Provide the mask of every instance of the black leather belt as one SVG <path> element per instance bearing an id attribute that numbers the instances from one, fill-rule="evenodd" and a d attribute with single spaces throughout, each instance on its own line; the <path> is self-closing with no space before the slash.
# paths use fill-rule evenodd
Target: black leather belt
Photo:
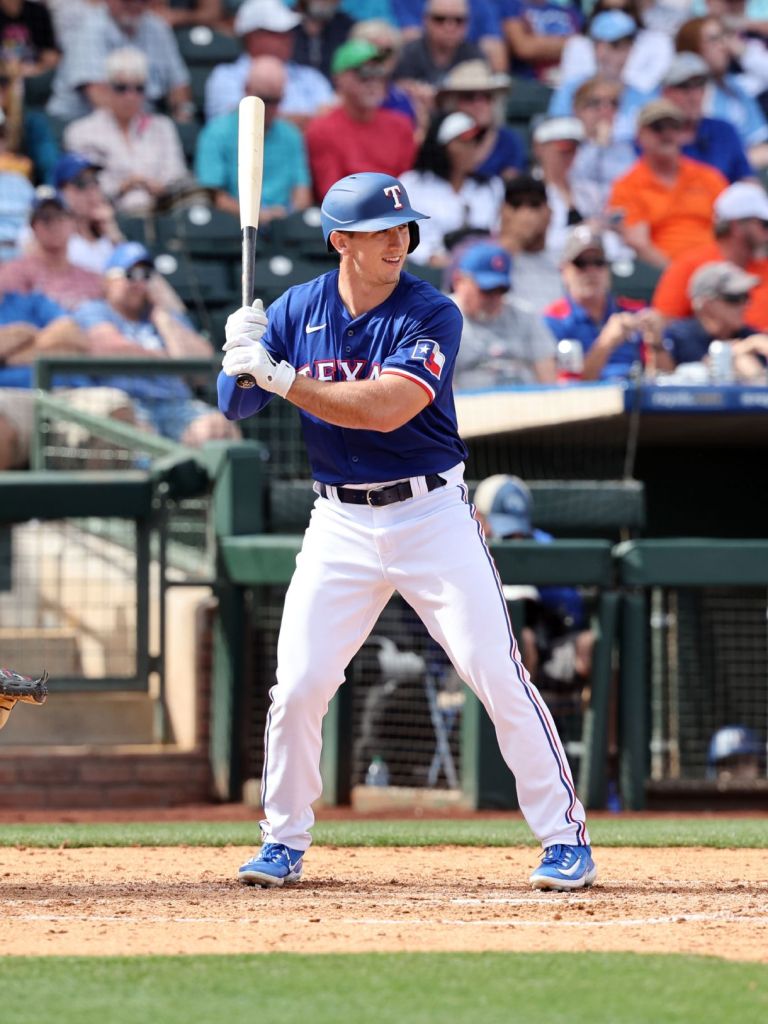
<path id="1" fill-rule="evenodd" d="M 337 498 L 342 502 L 375 507 L 380 507 L 403 501 L 415 497 L 409 480 L 405 480 L 391 485 L 365 490 L 340 486 L 335 488 Z M 447 481 L 438 474 L 428 474 L 424 478 L 429 492 L 446 485 Z M 327 498 L 329 494 L 329 488 L 324 483 L 318 482 L 318 490 L 320 495 Z"/>

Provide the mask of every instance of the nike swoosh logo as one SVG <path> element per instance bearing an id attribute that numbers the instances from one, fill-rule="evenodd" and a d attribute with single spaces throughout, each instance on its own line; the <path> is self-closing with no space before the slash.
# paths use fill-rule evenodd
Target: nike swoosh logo
<path id="1" fill-rule="evenodd" d="M 571 866 L 567 868 L 563 867 L 559 869 L 560 873 L 567 876 L 571 876 L 576 873 L 580 866 L 580 861 L 577 859 Z"/>
<path id="2" fill-rule="evenodd" d="M 313 333 L 326 327 L 326 323 L 323 323 L 319 325 L 308 325 L 304 328 L 307 334 Z"/>

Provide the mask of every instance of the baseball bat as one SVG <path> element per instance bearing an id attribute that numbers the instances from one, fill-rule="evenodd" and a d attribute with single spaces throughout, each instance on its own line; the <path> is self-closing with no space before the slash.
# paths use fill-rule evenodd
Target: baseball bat
<path id="1" fill-rule="evenodd" d="M 238 191 L 242 244 L 242 306 L 249 306 L 253 303 L 255 291 L 255 251 L 261 200 L 263 172 L 264 124 L 264 102 L 260 97 L 248 96 L 240 100 L 238 114 Z M 241 388 L 253 388 L 256 382 L 250 374 L 242 374 L 237 377 L 237 386 Z"/>

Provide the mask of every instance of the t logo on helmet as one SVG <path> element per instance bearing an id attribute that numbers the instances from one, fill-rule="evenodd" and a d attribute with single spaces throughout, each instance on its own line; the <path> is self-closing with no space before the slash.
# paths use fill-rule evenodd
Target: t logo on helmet
<path id="1" fill-rule="evenodd" d="M 394 202 L 394 208 L 398 210 L 403 208 L 403 204 L 400 199 L 401 187 L 399 184 L 389 186 L 383 189 L 384 194 L 391 196 Z"/>

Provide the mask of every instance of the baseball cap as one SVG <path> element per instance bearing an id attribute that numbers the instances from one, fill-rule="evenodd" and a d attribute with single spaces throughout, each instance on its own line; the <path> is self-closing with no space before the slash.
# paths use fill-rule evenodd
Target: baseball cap
<path id="1" fill-rule="evenodd" d="M 733 263 L 723 261 L 707 263 L 697 269 L 690 279 L 688 290 L 690 299 L 719 298 L 746 294 L 760 282 L 760 277 L 748 273 Z"/>
<path id="2" fill-rule="evenodd" d="M 139 263 L 145 263 L 154 267 L 154 261 L 148 249 L 139 242 L 125 242 L 115 247 L 105 267 L 105 273 L 128 270 Z"/>
<path id="3" fill-rule="evenodd" d="M 53 205 L 57 207 L 62 211 L 68 212 L 68 208 L 61 193 L 49 185 L 40 185 L 35 190 L 30 209 L 29 221 L 33 223 L 39 210 L 44 206 L 49 205 Z"/>
<path id="4" fill-rule="evenodd" d="M 546 117 L 537 124 L 533 132 L 533 141 L 537 143 L 544 143 L 556 141 L 569 141 L 582 142 L 586 136 L 583 124 L 578 118 L 570 116 L 559 116 L 557 117 Z"/>
<path id="5" fill-rule="evenodd" d="M 572 228 L 566 237 L 561 253 L 561 262 L 566 263 L 572 262 L 584 253 L 593 249 L 604 255 L 605 251 L 604 243 L 601 235 L 582 223 Z"/>
<path id="6" fill-rule="evenodd" d="M 474 119 L 464 112 L 457 111 L 447 115 L 438 128 L 436 138 L 438 144 L 444 145 L 458 138 L 463 137 L 472 138 L 483 131 Z"/>
<path id="7" fill-rule="evenodd" d="M 53 168 L 52 179 L 55 188 L 59 189 L 74 179 L 85 170 L 101 170 L 102 166 L 84 155 L 73 153 L 66 153 L 59 158 Z"/>
<path id="8" fill-rule="evenodd" d="M 677 86 L 694 78 L 709 77 L 710 73 L 709 64 L 698 54 L 687 50 L 674 55 L 661 81 L 662 86 Z"/>
<path id="9" fill-rule="evenodd" d="M 279 33 L 288 33 L 301 22 L 301 15 L 292 10 L 279 0 L 247 0 L 238 9 L 233 25 L 235 35 L 242 36 L 255 30 L 264 30 Z"/>
<path id="10" fill-rule="evenodd" d="M 499 288 L 509 288 L 511 284 L 511 257 L 505 249 L 493 243 L 479 243 L 469 246 L 462 254 L 457 265 L 458 270 L 472 277 L 481 290 L 489 290 Z"/>
<path id="11" fill-rule="evenodd" d="M 339 74 L 345 71 L 357 69 L 364 65 L 381 58 L 381 52 L 373 43 L 364 39 L 352 39 L 344 43 L 335 50 L 331 62 L 331 75 Z"/>
<path id="12" fill-rule="evenodd" d="M 438 93 L 455 92 L 463 92 L 506 91 L 511 82 L 511 77 L 504 73 L 494 73 L 484 59 L 473 59 L 460 62 L 447 72 L 438 89 Z"/>
<path id="13" fill-rule="evenodd" d="M 638 27 L 634 19 L 628 13 L 618 10 L 608 10 L 600 13 L 593 19 L 589 28 L 589 36 L 595 41 L 613 42 L 633 36 L 637 33 Z"/>
<path id="14" fill-rule="evenodd" d="M 485 479 L 478 486 L 473 496 L 473 502 L 478 511 L 484 516 L 494 536 L 503 537 L 515 534 L 531 535 L 532 531 L 531 515 L 533 502 L 530 490 L 520 478 L 512 475 L 496 474 Z"/>
<path id="15" fill-rule="evenodd" d="M 768 221 L 768 195 L 763 187 L 755 183 L 743 182 L 736 182 L 725 189 L 716 199 L 714 203 L 714 215 L 716 221 L 731 221 L 749 218 L 757 218 Z"/>
<path id="16" fill-rule="evenodd" d="M 666 119 L 674 120 L 682 124 L 687 120 L 682 110 L 675 104 L 669 100 L 663 99 L 658 99 L 649 102 L 640 109 L 637 119 L 637 126 L 641 127 L 651 125 Z"/>

